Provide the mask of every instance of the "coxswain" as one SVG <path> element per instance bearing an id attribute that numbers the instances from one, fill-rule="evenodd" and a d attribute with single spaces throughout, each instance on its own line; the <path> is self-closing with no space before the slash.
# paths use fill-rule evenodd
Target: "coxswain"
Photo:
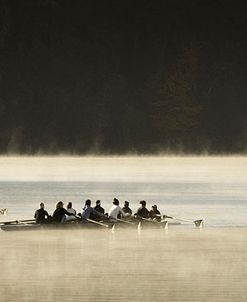
<path id="1" fill-rule="evenodd" d="M 62 201 L 59 201 L 56 205 L 56 209 L 53 214 L 52 219 L 53 222 L 56 223 L 64 223 L 66 220 L 66 215 L 70 216 L 74 216 L 74 214 L 69 212 L 65 209 L 63 208 L 63 204 L 64 205 Z"/>
<path id="2" fill-rule="evenodd" d="M 161 220 L 161 214 L 159 210 L 157 209 L 157 205 L 153 205 L 152 208 L 149 213 L 151 219 L 155 220 L 160 222 Z"/>
<path id="3" fill-rule="evenodd" d="M 121 216 L 119 217 L 127 217 L 131 215 L 129 214 L 124 212 L 120 206 L 119 205 L 119 200 L 115 198 L 113 200 L 113 206 L 110 208 L 109 213 L 109 218 L 112 219 L 117 220 L 119 216 L 120 214 Z"/>
<path id="4" fill-rule="evenodd" d="M 146 201 L 142 200 L 141 202 L 140 200 L 140 204 L 141 206 L 134 215 L 138 218 L 138 217 L 141 218 L 146 218 L 146 219 L 150 217 L 149 212 L 146 207 Z"/>
<path id="5" fill-rule="evenodd" d="M 124 206 L 122 209 L 124 212 L 129 214 L 132 215 L 132 211 L 129 207 L 129 202 L 127 201 L 125 201 Z"/>
<path id="6" fill-rule="evenodd" d="M 49 221 L 49 217 L 50 217 L 48 213 L 45 209 L 45 206 L 43 202 L 41 202 L 40 205 L 40 209 L 36 210 L 34 216 L 34 217 L 36 221 L 36 223 L 41 224 L 47 223 Z"/>

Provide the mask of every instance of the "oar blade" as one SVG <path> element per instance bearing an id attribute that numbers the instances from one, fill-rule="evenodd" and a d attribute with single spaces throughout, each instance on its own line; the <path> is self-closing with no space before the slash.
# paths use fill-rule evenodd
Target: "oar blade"
<path id="1" fill-rule="evenodd" d="M 200 220 L 195 220 L 194 223 L 197 228 L 202 228 L 204 226 L 204 222 L 201 218 Z"/>
<path id="2" fill-rule="evenodd" d="M 161 222 L 162 224 L 163 229 L 167 230 L 168 228 L 168 221 L 163 221 Z"/>

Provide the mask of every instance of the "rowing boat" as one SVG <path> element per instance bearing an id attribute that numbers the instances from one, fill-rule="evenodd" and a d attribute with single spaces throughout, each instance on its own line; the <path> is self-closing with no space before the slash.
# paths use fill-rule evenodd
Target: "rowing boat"
<path id="1" fill-rule="evenodd" d="M 3 231 L 22 231 L 43 230 L 65 230 L 72 229 L 93 228 L 109 228 L 109 225 L 99 223 L 95 223 L 87 222 L 81 223 L 77 222 L 73 223 L 69 222 L 70 223 L 56 224 L 52 223 L 48 224 L 39 224 L 35 222 L 16 221 L 11 223 L 6 223 L 0 226 Z"/>
<path id="2" fill-rule="evenodd" d="M 66 229 L 81 229 L 86 228 L 90 229 L 94 228 L 101 229 L 131 228 L 140 230 L 141 229 L 167 229 L 168 225 L 171 226 L 181 225 L 183 223 L 176 221 L 171 223 L 171 219 L 176 219 L 170 216 L 169 217 L 165 216 L 159 221 L 138 217 L 137 218 L 133 217 L 126 219 L 109 220 L 99 221 L 88 219 L 82 221 L 80 220 L 71 221 L 61 224 L 48 223 L 46 224 L 37 224 L 34 219 L 26 220 L 17 220 L 4 222 L 0 222 L 0 226 L 3 231 L 18 231 L 35 230 Z M 197 220 L 193 222 L 197 228 L 203 226 L 203 220 Z M 176 218 L 179 220 L 187 222 L 192 222 L 190 221 Z"/>

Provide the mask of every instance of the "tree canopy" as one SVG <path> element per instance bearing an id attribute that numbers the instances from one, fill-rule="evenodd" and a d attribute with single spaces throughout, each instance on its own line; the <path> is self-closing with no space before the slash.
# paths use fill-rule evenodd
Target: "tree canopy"
<path id="1" fill-rule="evenodd" d="M 153 1 L 108 0 L 104 1 L 30 0 L 0 0 L 0 153 L 40 154 L 54 154 L 66 152 L 72 154 L 100 153 L 115 154 L 136 153 L 145 154 L 162 152 L 215 153 L 244 153 L 246 148 L 247 80 L 247 37 L 246 33 L 247 21 L 245 10 L 247 5 L 246 1 L 218 0 L 195 0 L 187 1 L 175 0 Z"/>

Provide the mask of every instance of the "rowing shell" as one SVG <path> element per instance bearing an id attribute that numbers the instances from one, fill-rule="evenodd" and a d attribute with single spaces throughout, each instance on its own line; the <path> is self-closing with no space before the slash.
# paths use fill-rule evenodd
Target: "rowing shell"
<path id="1" fill-rule="evenodd" d="M 38 224 L 34 222 L 29 223 L 17 222 L 19 223 L 14 223 L 1 225 L 1 229 L 4 231 L 22 231 L 43 230 L 64 230 L 88 228 L 92 228 L 96 229 L 97 228 L 108 228 L 108 225 L 97 223 L 99 224 L 89 223 L 74 223 L 54 224 Z"/>
<path id="2" fill-rule="evenodd" d="M 148 229 L 167 228 L 168 224 L 167 220 L 163 222 L 146 221 L 142 220 L 143 221 L 135 221 L 135 223 L 124 223 L 120 221 L 112 222 L 97 222 L 89 219 L 84 223 L 79 222 L 59 224 L 38 224 L 32 220 L 14 221 L 8 222 L 0 226 L 3 231 L 20 231 L 47 230 L 82 229 L 115 229 L 121 228 L 144 229 Z M 177 225 L 177 223 L 172 223 L 172 225 Z"/>
<path id="3" fill-rule="evenodd" d="M 46 224 L 37 224 L 34 219 L 24 220 L 17 220 L 5 222 L 0 222 L 0 226 L 3 231 L 24 231 L 28 230 L 55 229 L 67 229 L 98 228 L 104 229 L 127 228 L 132 228 L 140 230 L 141 229 L 167 229 L 168 226 L 181 225 L 181 222 L 171 222 L 166 219 L 159 221 L 138 217 L 138 219 L 134 218 L 130 220 L 118 219 L 114 221 L 109 220 L 100 222 L 89 219 L 85 221 L 73 221 L 61 224 L 56 224 L 52 223 Z M 202 220 L 198 220 L 193 222 L 196 227 L 200 227 L 204 224 Z M 173 217 L 167 217 L 165 218 L 176 219 Z"/>

